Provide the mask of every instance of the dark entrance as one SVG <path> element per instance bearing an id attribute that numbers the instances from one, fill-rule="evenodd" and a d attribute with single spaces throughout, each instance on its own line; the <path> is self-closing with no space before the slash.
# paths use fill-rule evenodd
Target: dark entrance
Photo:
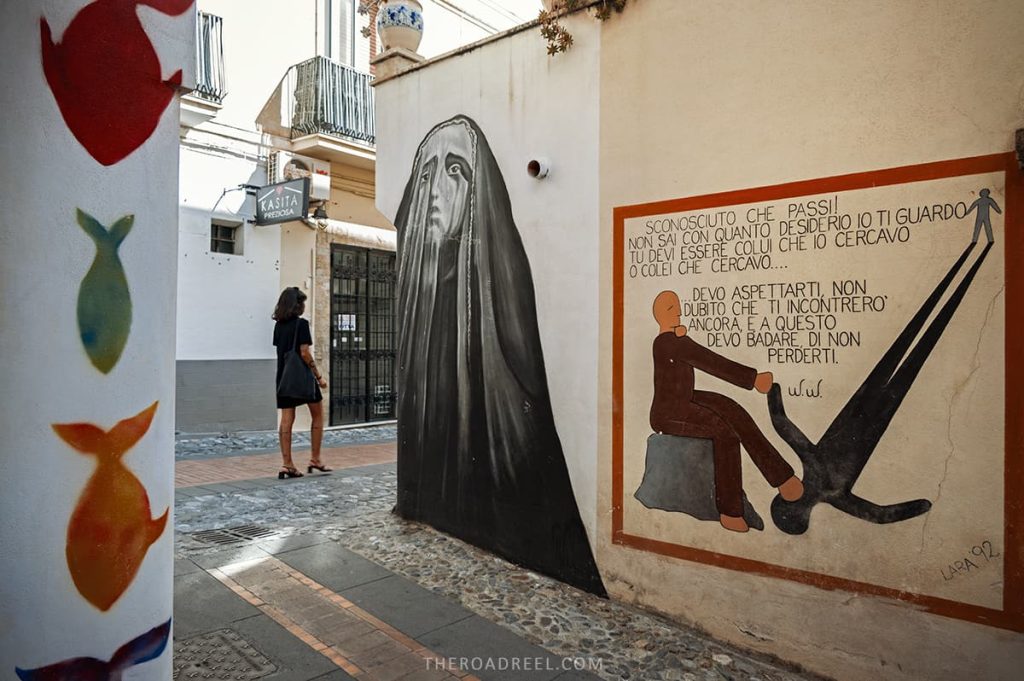
<path id="1" fill-rule="evenodd" d="M 333 244 L 331 255 L 332 280 L 331 285 L 330 406 L 330 426 L 395 419 L 395 328 L 396 262 L 394 253 Z"/>

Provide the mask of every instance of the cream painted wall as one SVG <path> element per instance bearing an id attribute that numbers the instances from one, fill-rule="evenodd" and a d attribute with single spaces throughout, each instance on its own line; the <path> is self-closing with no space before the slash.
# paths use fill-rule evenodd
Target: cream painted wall
<path id="1" fill-rule="evenodd" d="M 587 18 L 574 17 L 567 22 L 578 38 L 575 50 L 556 59 L 547 59 L 543 40 L 536 29 L 521 32 L 463 56 L 454 57 L 377 86 L 377 207 L 389 218 L 396 214 L 418 144 L 434 125 L 460 113 L 478 122 L 499 164 L 509 192 L 514 218 L 530 262 L 537 298 L 537 314 L 554 415 L 580 512 L 593 542 L 595 527 L 597 458 L 597 369 L 599 360 L 592 337 L 599 312 L 597 216 L 597 169 L 599 33 L 597 23 Z M 527 176 L 526 164 L 535 157 L 545 157 L 551 161 L 551 175 L 540 181 Z"/>
<path id="2" fill-rule="evenodd" d="M 1010 151 L 1014 129 L 1023 126 L 1024 47 L 1018 38 L 1024 25 L 1019 2 L 816 3 L 812 2 L 717 3 L 713 12 L 700 2 L 663 0 L 635 3 L 603 28 L 601 53 L 600 202 L 601 263 L 611 263 L 612 209 L 620 206 L 926 162 Z M 1024 656 L 1024 635 L 924 613 L 914 607 L 879 598 L 834 591 L 659 556 L 612 544 L 610 518 L 601 512 L 599 564 L 612 595 L 693 623 L 718 637 L 793 661 L 816 671 L 842 679 L 1017 679 Z M 611 462 L 611 366 L 602 362 L 600 389 L 600 461 Z M 611 356 L 611 270 L 601 267 L 601 357 Z M 882 549 L 864 546 L 883 565 L 890 560 L 895 568 L 919 549 L 896 541 Z M 611 509 L 610 465 L 600 466 L 599 509 Z M 739 547 L 762 535 L 723 538 L 720 546 Z M 816 514 L 818 537 L 830 515 L 822 508 Z M 831 536 L 836 551 L 844 550 L 845 537 Z M 906 452 L 928 462 L 927 450 Z M 931 480 L 933 470 L 920 470 L 918 476 Z M 907 410 L 922 403 L 908 399 Z"/>
<path id="3" fill-rule="evenodd" d="M 103 166 L 77 141 L 62 116 L 41 65 L 40 17 L 46 18 L 66 64 L 91 47 L 81 25 L 71 46 L 61 38 L 87 0 L 33 0 L 0 4 L 0 49 L 4 66 L 0 75 L 5 120 L 0 132 L 0 198 L 6 216 L 0 229 L 0 329 L 3 444 L 0 448 L 0 471 L 8 483 L 0 500 L 0 669 L 11 678 L 16 667 L 30 670 L 82 656 L 107 661 L 120 647 L 171 619 L 173 556 L 174 343 L 176 258 L 178 103 L 174 97 L 160 114 L 153 133 L 123 160 Z M 134 215 L 133 226 L 118 249 L 131 300 L 131 325 L 123 351 L 106 374 L 96 368 L 85 353 L 77 319 L 77 303 L 83 281 L 97 257 L 97 248 L 75 220 L 79 208 L 108 228 L 125 215 Z M 144 532 L 143 524 L 167 511 L 168 519 L 156 541 L 140 555 L 104 545 L 107 557 L 122 565 L 141 557 L 138 571 L 105 613 L 75 587 L 66 554 L 72 515 L 102 528 Z M 149 408 L 158 401 L 153 421 L 139 441 L 119 459 L 145 490 L 149 505 L 118 502 L 116 515 L 94 501 L 110 501 L 112 493 L 103 476 L 95 479 L 93 502 L 77 507 L 97 469 L 98 455 L 79 453 L 56 435 L 52 424 L 90 423 L 105 431 Z M 183 68 L 185 85 L 194 84 L 195 14 L 189 9 L 176 18 L 142 7 L 138 11 L 146 35 L 117 35 L 141 54 L 153 44 L 165 77 Z M 168 679 L 172 674 L 170 640 L 155 660 L 113 673 L 139 678 Z M 116 62 L 85 76 L 138 88 L 138 68 L 119 73 Z M 101 584 L 110 584 L 116 565 L 82 565 Z M 72 539 L 80 547 L 94 540 L 76 530 Z M 132 499 L 134 490 L 125 485 L 115 499 Z M 125 106 L 121 123 L 139 112 Z M 71 107 L 82 103 L 73 97 L 62 100 Z M 89 675 L 79 667 L 67 675 Z"/>
<path id="4" fill-rule="evenodd" d="M 502 168 L 538 290 L 538 315 L 555 413 L 581 512 L 597 548 L 598 565 L 611 595 L 693 624 L 735 644 L 775 655 L 837 679 L 1016 679 L 1024 659 L 1024 636 L 1008 630 L 926 613 L 906 603 L 704 565 L 627 548 L 611 543 L 611 240 L 613 207 L 1011 150 L 1014 129 L 1024 126 L 1024 45 L 1019 40 L 1024 18 L 1014 0 L 973 4 L 915 1 L 896 4 L 864 0 L 844 4 L 803 2 L 718 2 L 713 9 L 693 0 L 645 0 L 604 24 L 578 16 L 569 20 L 577 44 L 565 55 L 549 59 L 535 30 L 514 34 L 378 84 L 378 207 L 387 217 L 395 214 L 417 145 L 432 125 L 461 112 L 479 122 Z M 554 166 L 544 182 L 529 180 L 521 168 L 532 154 L 547 154 Z M 883 541 L 866 549 L 896 571 L 907 547 Z M 779 531 L 771 526 L 765 533 L 723 538 L 730 548 Z M 972 309 L 960 317 L 983 326 L 987 323 Z M 908 408 L 923 408 L 928 396 L 912 396 Z M 897 473 L 914 475 L 914 464 L 900 464 Z M 999 270 L 988 267 L 986 288 Z M 836 550 L 847 540 L 835 536 Z"/>

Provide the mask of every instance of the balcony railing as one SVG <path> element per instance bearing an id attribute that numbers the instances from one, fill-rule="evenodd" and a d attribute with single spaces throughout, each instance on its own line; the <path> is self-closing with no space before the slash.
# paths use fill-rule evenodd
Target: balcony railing
<path id="1" fill-rule="evenodd" d="M 221 17 L 199 11 L 197 25 L 197 84 L 194 94 L 207 100 L 220 104 L 227 94 L 223 52 L 223 21 Z"/>
<path id="2" fill-rule="evenodd" d="M 374 95 L 371 76 L 333 61 L 325 57 L 316 57 L 291 67 L 285 79 L 285 92 L 293 93 L 291 128 L 293 138 L 318 133 L 348 138 L 373 146 L 375 141 L 374 116 Z"/>

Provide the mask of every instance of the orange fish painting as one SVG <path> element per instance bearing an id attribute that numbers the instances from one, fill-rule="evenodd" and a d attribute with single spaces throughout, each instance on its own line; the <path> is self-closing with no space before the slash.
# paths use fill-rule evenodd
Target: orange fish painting
<path id="1" fill-rule="evenodd" d="M 55 424 L 51 425 L 59 437 L 76 450 L 97 457 L 98 465 L 82 493 L 68 525 L 66 556 L 72 578 L 80 593 L 91 603 L 102 611 L 108 611 L 132 582 L 149 548 L 164 531 L 169 513 L 169 508 L 159 518 L 151 519 L 151 508 L 146 490 L 138 479 L 121 461 L 122 456 L 144 436 L 150 427 L 159 403 L 155 402 L 139 414 L 122 421 L 106 432 L 91 423 Z"/>

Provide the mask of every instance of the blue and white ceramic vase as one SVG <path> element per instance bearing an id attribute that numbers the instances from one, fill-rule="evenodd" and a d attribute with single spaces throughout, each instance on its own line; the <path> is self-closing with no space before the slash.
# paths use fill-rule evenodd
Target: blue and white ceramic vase
<path id="1" fill-rule="evenodd" d="M 416 0 L 388 0 L 379 6 L 377 16 L 377 27 L 384 49 L 401 48 L 415 52 L 420 44 L 423 33 L 423 26 L 422 5 Z"/>

